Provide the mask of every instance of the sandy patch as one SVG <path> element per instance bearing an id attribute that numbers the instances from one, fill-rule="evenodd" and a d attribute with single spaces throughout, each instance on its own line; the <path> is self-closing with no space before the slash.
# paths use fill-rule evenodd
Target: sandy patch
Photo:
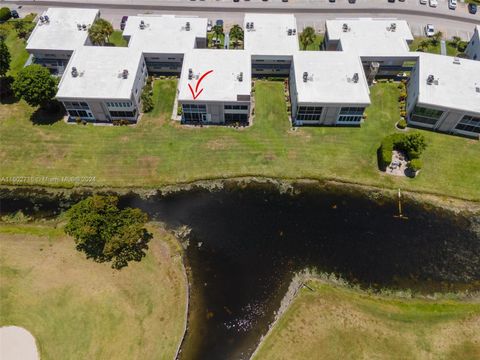
<path id="1" fill-rule="evenodd" d="M 32 334 L 23 328 L 15 326 L 0 327 L 0 359 L 5 360 L 37 360 L 40 358 L 36 346 L 35 339 Z"/>

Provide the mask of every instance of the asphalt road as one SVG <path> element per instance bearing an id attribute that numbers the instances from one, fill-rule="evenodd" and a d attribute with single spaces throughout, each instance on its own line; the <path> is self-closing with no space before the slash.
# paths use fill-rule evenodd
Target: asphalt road
<path id="1" fill-rule="evenodd" d="M 348 4 L 347 0 L 338 0 L 333 4 L 325 0 L 291 0 L 287 3 L 277 0 L 241 0 L 237 4 L 230 0 L 85 0 L 80 3 L 76 0 L 51 0 L 19 1 L 13 2 L 2 0 L 0 2 L 12 8 L 22 7 L 19 11 L 21 15 L 32 12 L 40 13 L 49 6 L 95 7 L 100 9 L 102 16 L 118 27 L 122 16 L 143 13 L 190 15 L 204 17 L 214 20 L 222 18 L 227 28 L 234 24 L 242 24 L 245 12 L 261 12 L 292 13 L 296 16 L 298 27 L 313 26 L 317 31 L 324 32 L 325 23 L 327 19 L 360 17 L 395 18 L 407 20 L 412 30 L 413 34 L 417 36 L 423 34 L 423 28 L 428 23 L 435 25 L 436 29 L 443 32 L 447 39 L 457 35 L 466 41 L 470 39 L 475 24 L 480 24 L 480 12 L 476 15 L 468 14 L 465 4 L 461 3 L 455 11 L 448 9 L 447 0 L 439 0 L 438 8 L 432 8 L 427 5 L 420 5 L 418 0 L 406 0 L 392 4 L 382 0 L 358 0 L 356 5 Z"/>

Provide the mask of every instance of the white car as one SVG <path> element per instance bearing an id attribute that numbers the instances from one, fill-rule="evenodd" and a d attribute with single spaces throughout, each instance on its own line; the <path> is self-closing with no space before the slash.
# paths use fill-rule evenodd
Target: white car
<path id="1" fill-rule="evenodd" d="M 212 20 L 208 20 L 207 25 L 207 32 L 213 31 L 212 30 Z"/>
<path id="2" fill-rule="evenodd" d="M 430 7 L 437 7 L 438 5 L 438 1 L 436 0 L 429 0 L 429 3 Z"/>
<path id="3" fill-rule="evenodd" d="M 449 0 L 448 3 L 448 7 L 453 10 L 455 10 L 457 6 L 457 0 Z"/>
<path id="4" fill-rule="evenodd" d="M 430 24 L 427 24 L 425 27 L 425 34 L 427 37 L 431 37 L 435 34 L 435 30 L 434 25 Z"/>

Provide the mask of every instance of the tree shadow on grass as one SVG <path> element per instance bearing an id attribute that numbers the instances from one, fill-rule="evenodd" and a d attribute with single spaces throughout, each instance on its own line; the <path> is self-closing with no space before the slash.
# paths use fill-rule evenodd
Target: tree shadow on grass
<path id="1" fill-rule="evenodd" d="M 20 100 L 19 98 L 15 97 L 11 88 L 11 86 L 14 80 L 12 76 L 6 76 L 4 77 L 0 77 L 0 104 L 5 104 L 10 105 L 16 103 Z"/>
<path id="2" fill-rule="evenodd" d="M 65 111 L 60 103 L 56 102 L 53 102 L 44 107 L 40 107 L 31 115 L 30 119 L 34 125 L 51 125 L 63 119 L 65 115 Z"/>

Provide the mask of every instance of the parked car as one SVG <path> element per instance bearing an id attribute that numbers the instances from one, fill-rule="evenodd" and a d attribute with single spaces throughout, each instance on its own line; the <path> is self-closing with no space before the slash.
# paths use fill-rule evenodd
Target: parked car
<path id="1" fill-rule="evenodd" d="M 349 3 L 352 4 L 356 3 L 356 0 L 348 0 Z"/>
<path id="2" fill-rule="evenodd" d="M 127 19 L 128 21 L 128 16 L 123 16 L 121 20 L 120 27 L 121 30 L 124 30 L 126 25 Z"/>
<path id="3" fill-rule="evenodd" d="M 434 25 L 430 24 L 427 24 L 425 27 L 425 34 L 427 37 L 431 37 L 435 34 L 435 30 Z"/>
<path id="4" fill-rule="evenodd" d="M 18 10 L 11 10 L 11 12 L 10 13 L 12 18 L 16 19 L 20 17 L 17 11 Z"/>
<path id="5" fill-rule="evenodd" d="M 218 19 L 217 21 L 216 19 L 216 24 L 217 26 L 221 26 L 223 29 L 224 21 L 222 19 Z"/>
<path id="6" fill-rule="evenodd" d="M 207 32 L 211 32 L 212 30 L 212 28 L 213 24 L 211 20 L 208 20 L 207 25 Z"/>
<path id="7" fill-rule="evenodd" d="M 455 10 L 457 6 L 457 0 L 449 0 L 448 3 L 448 7 L 453 10 Z"/>
<path id="8" fill-rule="evenodd" d="M 427 4 L 427 0 L 420 0 L 420 4 L 425 5 Z"/>
<path id="9" fill-rule="evenodd" d="M 476 14 L 477 12 L 477 5 L 472 3 L 469 3 L 468 6 L 468 10 L 470 14 Z"/>
<path id="10" fill-rule="evenodd" d="M 437 7 L 438 5 L 438 0 L 429 0 L 429 3 L 430 7 Z"/>

